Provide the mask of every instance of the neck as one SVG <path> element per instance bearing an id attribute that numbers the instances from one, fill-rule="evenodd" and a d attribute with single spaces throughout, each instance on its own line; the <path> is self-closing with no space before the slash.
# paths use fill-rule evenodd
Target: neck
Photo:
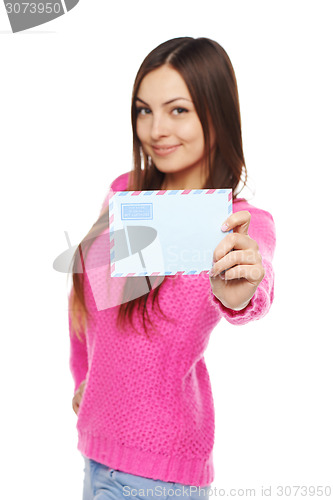
<path id="1" fill-rule="evenodd" d="M 161 188 L 163 190 L 175 190 L 198 189 L 203 189 L 204 183 L 204 179 L 195 177 L 191 178 L 188 177 L 183 179 L 170 179 L 170 175 L 165 175 Z"/>

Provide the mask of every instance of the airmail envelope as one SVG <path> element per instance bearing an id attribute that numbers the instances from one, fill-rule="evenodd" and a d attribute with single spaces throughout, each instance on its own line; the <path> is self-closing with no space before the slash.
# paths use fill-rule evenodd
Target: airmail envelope
<path id="1" fill-rule="evenodd" d="M 111 191 L 109 201 L 110 264 L 111 268 L 111 277 L 115 277 L 171 275 L 181 274 L 186 275 L 197 275 L 203 272 L 208 273 L 212 265 L 213 252 L 218 244 L 228 233 L 221 230 L 221 226 L 224 221 L 232 212 L 232 189 L 194 189 L 187 190 Z"/>

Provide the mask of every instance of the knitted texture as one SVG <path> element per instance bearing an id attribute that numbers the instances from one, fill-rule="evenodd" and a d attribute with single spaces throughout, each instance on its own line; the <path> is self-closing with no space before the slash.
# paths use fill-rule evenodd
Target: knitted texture
<path id="1" fill-rule="evenodd" d="M 172 276 L 164 279 L 158 297 L 161 308 L 167 319 L 162 317 L 155 302 L 154 308 L 150 295 L 147 305 L 149 316 L 156 327 L 156 331 L 149 330 L 150 336 L 145 335 L 142 323 L 142 312 L 133 314 L 134 330 L 128 321 L 121 331 L 115 326 L 119 305 L 97 307 L 95 298 L 103 296 L 107 283 L 118 278 L 110 278 L 110 267 L 107 261 L 109 250 L 106 239 L 96 238 L 85 260 L 84 287 L 85 300 L 91 316 L 86 333 L 81 332 L 82 342 L 74 335 L 69 317 L 70 345 L 70 367 L 74 382 L 74 393 L 85 378 L 86 384 L 78 413 L 77 427 L 78 435 L 78 448 L 84 455 L 113 469 L 153 479 L 197 486 L 208 486 L 214 481 L 213 449 L 215 424 L 213 396 L 204 357 L 211 332 L 223 316 L 230 323 L 238 325 L 259 319 L 267 313 L 273 300 L 274 275 L 271 263 L 275 246 L 275 231 L 273 217 L 268 213 L 241 200 L 234 203 L 234 211 L 247 210 L 251 213 L 249 235 L 257 241 L 262 256 L 266 274 L 247 307 L 240 311 L 233 311 L 224 307 L 212 292 L 208 275 Z M 129 174 L 123 174 L 112 183 L 111 188 L 115 191 L 126 190 Z"/>

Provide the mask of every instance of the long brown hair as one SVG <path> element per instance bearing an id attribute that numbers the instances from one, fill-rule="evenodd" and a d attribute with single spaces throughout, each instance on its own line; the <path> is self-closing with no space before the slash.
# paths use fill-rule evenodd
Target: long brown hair
<path id="1" fill-rule="evenodd" d="M 141 82 L 148 73 L 164 65 L 168 65 L 179 72 L 188 88 L 203 129 L 206 158 L 206 182 L 202 189 L 215 188 L 232 188 L 234 201 L 247 182 L 247 172 L 243 152 L 239 101 L 236 77 L 230 60 L 224 49 L 216 42 L 207 38 L 180 37 L 164 42 L 150 52 L 141 65 L 135 79 L 132 96 L 132 106 L 131 110 L 133 137 L 133 159 L 134 163 L 126 190 L 160 190 L 166 175 L 157 169 L 152 161 L 143 150 L 136 132 L 137 113 L 135 102 Z M 70 297 L 70 316 L 75 333 L 79 336 L 81 331 L 85 330 L 90 315 L 85 303 L 84 290 L 84 265 L 86 253 L 95 240 L 108 226 L 108 207 L 106 207 L 79 246 L 74 255 L 72 268 L 73 286 Z M 149 338 L 146 326 L 146 318 L 156 332 L 148 313 L 147 302 L 151 299 L 153 308 L 156 300 L 161 314 L 165 318 L 158 301 L 158 294 L 164 282 L 173 277 L 145 277 L 131 277 L 126 284 L 124 294 L 126 301 L 120 304 L 117 319 L 117 326 L 121 327 L 127 317 L 133 326 L 133 311 L 141 312 L 144 330 Z M 149 292 L 131 300 L 131 291 L 136 280 L 147 280 Z M 213 157 L 209 154 L 210 145 L 209 122 L 215 131 L 215 153 Z M 239 191 L 236 190 L 242 181 L 243 185 Z"/>

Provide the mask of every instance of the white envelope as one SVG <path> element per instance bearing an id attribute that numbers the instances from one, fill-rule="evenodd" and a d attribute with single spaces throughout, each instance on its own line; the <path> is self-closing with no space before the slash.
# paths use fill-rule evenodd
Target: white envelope
<path id="1" fill-rule="evenodd" d="M 228 233 L 221 230 L 221 226 L 224 221 L 232 212 L 232 189 L 194 189 L 192 190 L 174 190 L 126 191 L 110 192 L 109 204 L 110 255 L 111 277 L 144 276 L 164 276 L 180 274 L 187 275 L 197 275 L 203 272 L 208 273 L 212 265 L 212 259 L 214 250 L 218 244 Z"/>

